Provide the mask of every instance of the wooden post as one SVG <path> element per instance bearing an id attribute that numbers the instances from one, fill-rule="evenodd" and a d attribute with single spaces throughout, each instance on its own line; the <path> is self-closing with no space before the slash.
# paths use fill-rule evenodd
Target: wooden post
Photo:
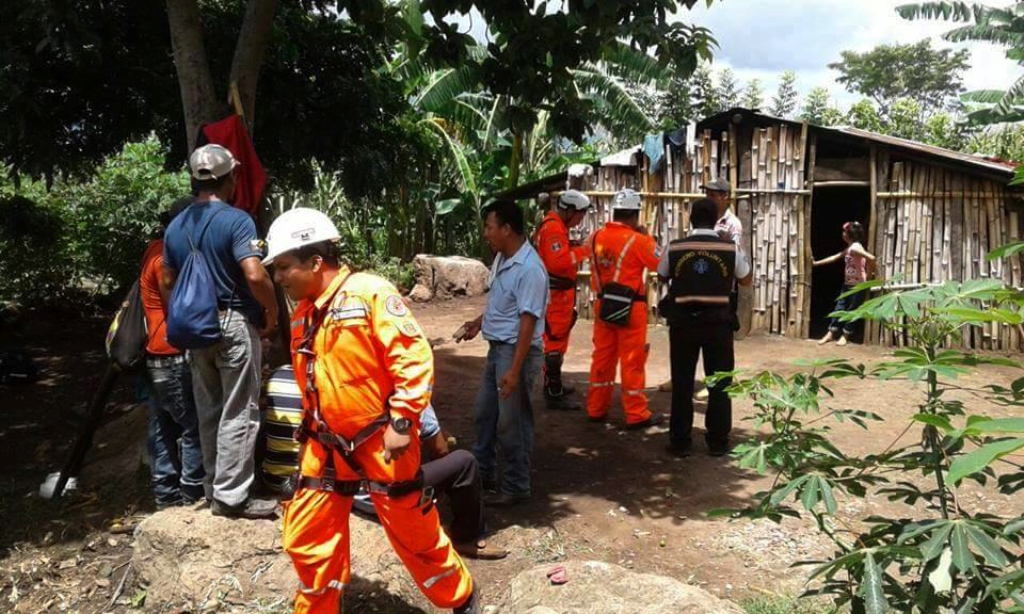
<path id="1" fill-rule="evenodd" d="M 802 308 L 805 315 L 804 330 L 803 334 L 809 336 L 810 332 L 810 324 L 812 317 L 811 308 L 813 288 L 813 280 L 812 223 L 814 196 L 814 186 L 816 158 L 816 145 L 817 135 L 811 133 L 807 158 L 806 179 L 810 194 L 801 198 L 802 202 L 800 208 L 803 213 L 800 233 L 803 239 L 801 250 L 801 257 L 804 273 L 801 279 L 803 292 L 802 301 Z M 802 133 L 802 137 L 807 134 L 806 125 Z"/>

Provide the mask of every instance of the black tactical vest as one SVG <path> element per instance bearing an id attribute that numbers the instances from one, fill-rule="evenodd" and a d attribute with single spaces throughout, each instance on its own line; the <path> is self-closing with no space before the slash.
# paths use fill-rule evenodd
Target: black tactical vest
<path id="1" fill-rule="evenodd" d="M 730 295 L 734 286 L 736 262 L 736 247 L 732 240 L 709 236 L 692 236 L 669 243 L 669 292 L 659 305 L 661 314 L 673 325 L 696 321 L 706 323 L 731 323 Z"/>

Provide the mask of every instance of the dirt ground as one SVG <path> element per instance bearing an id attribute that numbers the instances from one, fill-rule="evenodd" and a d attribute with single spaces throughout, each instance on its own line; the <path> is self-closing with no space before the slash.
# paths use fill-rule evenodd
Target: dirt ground
<path id="1" fill-rule="evenodd" d="M 566 558 L 606 560 L 639 571 L 668 575 L 735 599 L 762 594 L 798 594 L 808 570 L 790 565 L 829 553 L 829 548 L 808 522 L 790 521 L 780 525 L 707 519 L 708 510 L 743 506 L 771 480 L 737 468 L 729 459 L 707 457 L 697 435 L 695 455 L 683 460 L 666 454 L 667 433 L 623 431 L 617 395 L 609 425 L 587 423 L 584 412 L 546 412 L 538 402 L 533 473 L 534 500 L 520 507 L 488 515 L 493 541 L 514 551 L 506 561 L 469 564 L 489 603 L 501 594 L 514 575 L 537 564 Z M 132 382 L 120 381 L 112 408 L 81 477 L 81 491 L 61 504 L 44 501 L 34 493 L 41 481 L 61 464 L 76 432 L 75 411 L 81 412 L 103 372 L 102 342 L 105 320 L 23 325 L 16 333 L 45 370 L 43 380 L 31 386 L 0 388 L 0 442 L 0 611 L 127 611 L 145 595 L 130 573 L 131 536 L 119 532 L 137 516 L 153 512 L 144 458 L 145 414 L 133 406 Z M 480 340 L 458 345 L 446 340 L 464 322 L 482 310 L 482 298 L 414 306 L 427 335 L 436 341 L 435 405 L 442 424 L 466 448 L 473 441 L 472 414 L 487 345 Z M 849 453 L 881 452 L 904 427 L 923 395 L 911 382 L 867 383 L 848 380 L 835 384 L 836 407 L 868 409 L 886 418 L 867 433 L 848 423 L 835 428 L 837 444 Z M 794 360 L 844 355 L 867 365 L 885 359 L 886 352 L 876 347 L 820 347 L 811 341 L 756 335 L 737 343 L 738 367 L 745 370 L 795 371 Z M 655 388 L 669 377 L 667 328 L 654 328 L 650 333 L 651 350 L 646 379 L 652 410 L 669 412 L 670 395 Z M 566 366 L 567 379 L 585 393 L 590 351 L 590 323 L 582 320 L 575 330 Z M 1021 507 L 1023 500 L 968 488 L 960 494 L 974 509 L 1006 514 Z M 896 508 L 882 497 L 872 496 L 862 502 L 844 502 L 843 516 L 851 521 Z M 987 367 L 962 379 L 965 388 L 1008 382 L 1019 376 L 1012 369 Z M 752 436 L 749 402 L 736 400 L 734 439 Z M 969 392 L 961 393 L 969 409 L 1008 416 L 1008 409 L 986 406 Z M 0 342 L 9 342 L 13 334 L 0 332 Z M 353 561 L 358 575 L 359 553 Z"/>

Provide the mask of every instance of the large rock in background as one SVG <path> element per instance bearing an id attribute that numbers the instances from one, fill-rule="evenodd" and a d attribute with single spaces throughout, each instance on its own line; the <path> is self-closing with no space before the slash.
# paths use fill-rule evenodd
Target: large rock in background
<path id="1" fill-rule="evenodd" d="M 157 512 L 140 523 L 135 532 L 136 541 L 132 561 L 133 567 L 147 586 L 146 610 L 197 611 L 216 607 L 248 611 L 260 604 L 291 603 L 298 581 L 290 559 L 281 546 L 280 521 L 235 520 L 212 516 L 208 509 L 175 508 Z M 350 519 L 353 584 L 346 592 L 346 605 L 367 607 L 366 611 L 419 611 L 409 606 L 428 606 L 393 551 L 380 526 L 353 514 Z"/>
<path id="2" fill-rule="evenodd" d="M 718 598 L 704 590 L 667 577 L 633 572 L 616 565 L 590 561 L 585 562 L 574 561 L 564 563 L 569 581 L 563 585 L 552 585 L 546 576 L 551 565 L 534 568 L 515 576 L 498 611 L 503 614 L 743 614 L 743 610 L 731 602 Z"/>
<path id="3" fill-rule="evenodd" d="M 416 277 L 416 284 L 409 296 L 412 300 L 421 302 L 436 299 L 446 300 L 458 297 L 483 295 L 487 289 L 489 270 L 481 261 L 458 256 L 444 257 L 421 254 L 412 259 Z"/>

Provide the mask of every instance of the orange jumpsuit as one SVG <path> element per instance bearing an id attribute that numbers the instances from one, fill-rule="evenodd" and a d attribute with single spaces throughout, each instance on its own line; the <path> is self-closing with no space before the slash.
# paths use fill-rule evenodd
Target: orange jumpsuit
<path id="1" fill-rule="evenodd" d="M 599 419 L 606 417 L 610 408 L 615 381 L 616 367 L 621 358 L 622 399 L 627 424 L 639 424 L 649 419 L 648 401 L 644 393 L 645 379 L 648 307 L 646 302 L 637 301 L 632 304 L 629 322 L 626 326 L 616 326 L 595 318 L 593 334 L 594 345 L 587 402 L 588 417 Z M 598 285 L 614 281 L 633 288 L 639 297 L 646 297 L 645 270 L 657 270 L 660 257 L 660 249 L 652 237 L 642 234 L 621 223 L 610 222 L 594 236 L 594 252 L 591 256 L 591 270 L 600 274 L 591 276 L 593 292 L 598 296 L 601 289 Z M 600 313 L 601 307 L 599 298 L 593 313 Z"/>
<path id="2" fill-rule="evenodd" d="M 569 229 L 556 211 L 549 211 L 539 226 L 534 237 L 534 245 L 552 281 L 543 337 L 545 355 L 554 352 L 565 355 L 568 348 L 570 332 L 575 322 L 576 294 L 575 285 L 571 288 L 559 289 L 555 287 L 570 282 L 575 283 L 579 266 L 590 254 L 589 244 L 574 246 L 570 245 Z"/>
<path id="3" fill-rule="evenodd" d="M 419 414 L 430 401 L 433 373 L 432 353 L 425 335 L 392 284 L 370 274 L 351 274 L 343 268 L 332 284 L 315 302 L 301 301 L 292 318 L 293 363 L 306 414 L 312 412 L 314 402 L 306 388 L 307 355 L 296 351 L 306 330 L 325 309 L 329 310 L 311 346 L 315 354 L 314 375 L 319 393 L 320 418 L 332 432 L 350 440 L 388 408 L 392 416 L 412 419 L 411 446 L 401 458 L 384 462 L 383 427 L 352 453 L 351 458 L 369 480 L 386 484 L 414 480 L 420 467 Z M 283 546 L 292 559 L 301 583 L 295 601 L 295 613 L 337 614 L 350 574 L 348 519 L 353 497 L 317 489 L 300 488 L 285 508 Z M 441 528 L 437 511 L 431 502 L 421 502 L 420 490 L 396 498 L 371 492 L 374 505 L 390 543 L 425 595 L 439 608 L 454 608 L 465 604 L 474 587 L 469 572 Z M 301 474 L 308 477 L 323 477 L 328 454 L 333 454 L 333 466 L 340 482 L 361 479 L 338 452 L 311 438 L 303 446 L 300 457 Z"/>

